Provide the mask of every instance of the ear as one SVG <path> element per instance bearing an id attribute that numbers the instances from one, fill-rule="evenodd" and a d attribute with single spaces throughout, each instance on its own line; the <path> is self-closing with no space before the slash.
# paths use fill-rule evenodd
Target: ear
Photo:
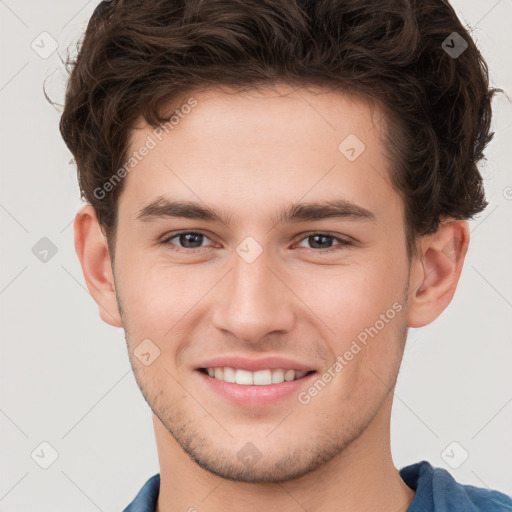
<path id="1" fill-rule="evenodd" d="M 93 206 L 87 205 L 77 213 L 74 223 L 75 247 L 88 289 L 98 306 L 100 315 L 104 322 L 115 327 L 122 327 L 122 322 L 117 303 L 113 276 L 107 242 L 98 222 Z"/>
<path id="2" fill-rule="evenodd" d="M 418 254 L 413 260 L 411 269 L 410 280 L 411 285 L 408 302 L 408 327 L 422 327 L 432 322 L 442 313 L 452 300 L 461 274 L 469 243 L 469 229 L 467 221 L 455 220 L 446 220 L 441 223 L 438 229 L 434 234 L 425 236 L 419 241 Z"/>

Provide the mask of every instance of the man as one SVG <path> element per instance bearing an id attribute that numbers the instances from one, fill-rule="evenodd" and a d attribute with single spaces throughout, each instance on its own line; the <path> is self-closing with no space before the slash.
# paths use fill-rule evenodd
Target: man
<path id="1" fill-rule="evenodd" d="M 421 327 L 434 321 L 452 301 L 470 239 L 467 220 L 487 206 L 477 165 L 490 138 L 491 98 L 485 62 L 451 7 L 441 0 L 360 2 L 355 0 L 227 1 L 126 0 L 100 3 L 91 19 L 69 81 L 60 130 L 77 163 L 81 190 L 88 204 L 76 215 L 75 244 L 87 284 L 104 322 L 123 328 L 136 380 L 152 411 L 161 472 L 149 480 L 126 511 L 306 510 L 311 511 L 510 511 L 512 499 L 501 493 L 459 484 L 446 472 L 424 461 L 397 471 L 390 451 L 390 417 L 394 389 L 409 327 Z"/>

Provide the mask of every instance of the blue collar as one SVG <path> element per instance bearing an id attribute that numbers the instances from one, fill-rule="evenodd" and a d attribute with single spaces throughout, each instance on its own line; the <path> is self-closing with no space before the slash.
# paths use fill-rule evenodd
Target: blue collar
<path id="1" fill-rule="evenodd" d="M 507 511 L 512 512 L 512 498 L 500 492 L 457 483 L 446 470 L 439 468 L 433 468 L 426 460 L 400 469 L 400 475 L 406 484 L 417 492 L 406 512 L 503 512 Z M 159 492 L 160 480 L 160 475 L 156 474 L 147 481 L 132 502 L 123 512 L 155 512 Z"/>

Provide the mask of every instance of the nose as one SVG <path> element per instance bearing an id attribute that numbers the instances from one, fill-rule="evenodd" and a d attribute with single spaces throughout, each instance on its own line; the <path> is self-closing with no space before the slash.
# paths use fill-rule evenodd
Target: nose
<path id="1" fill-rule="evenodd" d="M 256 344 L 270 333 L 283 333 L 291 330 L 294 322 L 293 300 L 295 296 L 286 285 L 284 277 L 279 275 L 279 271 L 274 269 L 264 251 L 256 260 L 250 263 L 245 261 L 235 253 L 233 259 L 233 268 L 227 275 L 220 286 L 216 288 L 215 309 L 212 319 L 213 325 L 219 330 L 228 331 L 239 340 L 247 344 Z"/>

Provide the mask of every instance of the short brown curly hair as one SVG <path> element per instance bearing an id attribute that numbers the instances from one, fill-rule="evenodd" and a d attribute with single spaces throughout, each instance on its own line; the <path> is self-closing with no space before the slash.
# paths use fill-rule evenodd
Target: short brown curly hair
<path id="1" fill-rule="evenodd" d="M 123 182 L 99 199 L 96 193 L 126 161 L 130 132 L 141 115 L 153 128 L 166 121 L 162 109 L 183 94 L 214 86 L 227 86 L 233 91 L 281 83 L 300 86 L 332 86 L 379 103 L 387 114 L 386 147 L 392 167 L 391 182 L 403 199 L 409 255 L 416 237 L 435 232 L 442 217 L 469 219 L 487 206 L 481 175 L 476 167 L 493 135 L 490 131 L 492 95 L 498 90 L 489 88 L 488 68 L 470 35 L 446 0 L 113 0 L 99 4 L 89 22 L 76 59 L 67 61 L 70 74 L 60 126 L 61 133 L 76 162 L 81 195 L 93 206 L 113 252 L 117 219 L 117 203 Z M 446 49 L 455 45 L 453 37 L 466 48 L 460 55 L 450 54 Z"/>

